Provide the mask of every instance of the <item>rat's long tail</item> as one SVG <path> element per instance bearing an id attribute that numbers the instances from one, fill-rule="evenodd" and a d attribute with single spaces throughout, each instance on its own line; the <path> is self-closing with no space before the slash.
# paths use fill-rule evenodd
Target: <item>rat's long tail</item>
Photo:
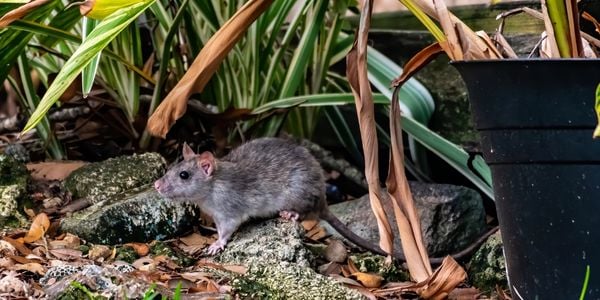
<path id="1" fill-rule="evenodd" d="M 321 218 L 328 222 L 333 228 L 346 238 L 358 246 L 365 249 L 378 254 L 386 256 L 388 255 L 385 251 L 378 246 L 366 240 L 354 233 L 342 222 L 333 214 L 328 209 L 324 209 Z M 395 258 L 400 260 L 405 261 L 405 257 L 400 253 L 396 253 L 394 256 Z"/>
<path id="2" fill-rule="evenodd" d="M 321 214 L 321 218 L 326 221 L 344 237 L 360 247 L 375 253 L 386 256 L 388 255 L 385 251 L 378 246 L 366 240 L 352 232 L 348 227 L 326 208 L 325 208 Z M 464 249 L 451 255 L 455 260 L 460 260 L 470 255 L 494 233 L 498 230 L 498 227 L 494 227 L 488 231 Z M 444 257 L 430 257 L 430 264 L 439 265 L 443 261 Z M 406 261 L 405 255 L 396 251 L 391 255 L 396 259 L 402 261 Z"/>

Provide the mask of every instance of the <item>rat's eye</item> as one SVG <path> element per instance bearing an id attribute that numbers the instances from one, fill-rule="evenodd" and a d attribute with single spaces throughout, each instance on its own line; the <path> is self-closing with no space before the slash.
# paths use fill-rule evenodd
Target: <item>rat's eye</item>
<path id="1" fill-rule="evenodd" d="M 183 171 L 179 173 L 179 176 L 180 178 L 185 180 L 189 178 L 190 175 L 189 174 L 187 171 Z"/>

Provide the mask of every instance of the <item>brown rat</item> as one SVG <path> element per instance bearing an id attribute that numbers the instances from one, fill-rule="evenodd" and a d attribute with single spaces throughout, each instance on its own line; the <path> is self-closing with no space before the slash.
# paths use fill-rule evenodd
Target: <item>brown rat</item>
<path id="1" fill-rule="evenodd" d="M 164 176 L 155 182 L 154 186 L 161 195 L 179 201 L 184 201 L 196 204 L 206 213 L 214 219 L 219 237 L 208 249 L 208 254 L 215 254 L 223 250 L 231 236 L 241 224 L 252 218 L 270 218 L 278 216 L 294 220 L 310 218 L 320 218 L 326 221 L 347 239 L 359 246 L 375 253 L 386 255 L 383 250 L 350 231 L 338 218 L 329 211 L 325 198 L 325 180 L 320 165 L 307 149 L 289 140 L 277 138 L 260 138 L 248 142 L 233 150 L 219 161 L 209 151 L 198 155 L 185 143 L 183 149 L 183 160 L 170 168 Z M 465 249 L 451 256 L 459 259 L 471 253 L 491 235 L 497 228 L 489 231 Z M 430 258 L 431 263 L 439 264 L 444 258 Z M 404 256 L 399 253 L 394 253 L 396 259 L 405 260 Z"/>
<path id="2" fill-rule="evenodd" d="M 161 195 L 174 200 L 185 201 L 197 204 L 202 210 L 214 219 L 219 237 L 208 249 L 208 253 L 215 254 L 223 249 L 231 236 L 241 224 L 252 218 L 271 218 L 277 216 L 294 220 L 310 218 L 320 218 L 326 221 L 349 240 L 361 247 L 379 253 L 383 252 L 380 248 L 373 245 L 353 233 L 329 211 L 325 198 L 325 180 L 320 165 L 307 149 L 289 140 L 277 138 L 260 138 L 248 142 L 233 150 L 219 161 L 209 151 L 198 155 L 185 143 L 183 149 L 183 160 L 169 169 L 165 175 L 155 182 L 155 188 Z"/>

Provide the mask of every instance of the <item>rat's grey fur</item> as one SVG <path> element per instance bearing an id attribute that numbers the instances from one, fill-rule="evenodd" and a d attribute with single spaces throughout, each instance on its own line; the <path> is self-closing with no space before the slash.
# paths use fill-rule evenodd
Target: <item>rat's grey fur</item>
<path id="1" fill-rule="evenodd" d="M 221 160 L 217 160 L 208 152 L 198 155 L 193 153 L 190 147 L 184 146 L 184 160 L 170 168 L 164 176 L 155 183 L 156 189 L 163 195 L 172 199 L 195 203 L 206 213 L 213 217 L 220 238 L 209 249 L 209 253 L 213 254 L 222 250 L 231 236 L 242 223 L 252 218 L 270 218 L 280 215 L 289 218 L 323 218 L 350 240 L 360 246 L 375 252 L 383 252 L 379 247 L 373 246 L 353 233 L 328 210 L 325 198 L 325 180 L 320 165 L 307 149 L 289 140 L 277 138 L 259 138 L 246 143 L 235 149 Z M 180 174 L 185 171 L 190 175 L 187 179 L 181 179 Z"/>

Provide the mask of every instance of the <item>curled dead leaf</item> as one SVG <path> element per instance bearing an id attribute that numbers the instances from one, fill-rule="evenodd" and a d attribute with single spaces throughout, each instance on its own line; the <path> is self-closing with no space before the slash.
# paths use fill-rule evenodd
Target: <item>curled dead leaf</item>
<path id="1" fill-rule="evenodd" d="M 63 180 L 74 171 L 87 164 L 86 162 L 78 161 L 57 161 L 55 162 L 50 162 L 30 163 L 26 165 L 27 169 L 30 171 L 31 175 L 34 180 Z"/>
<path id="2" fill-rule="evenodd" d="M 143 243 L 128 243 L 123 246 L 128 246 L 135 250 L 138 256 L 142 257 L 148 255 L 149 251 L 150 253 L 150 248 L 147 244 Z"/>
<path id="3" fill-rule="evenodd" d="M 353 277 L 364 286 L 368 288 L 377 288 L 381 286 L 384 280 L 385 279 L 381 276 L 377 274 L 371 273 L 358 272 L 352 274 Z"/>
<path id="4" fill-rule="evenodd" d="M 29 230 L 25 237 L 23 239 L 25 243 L 31 243 L 38 240 L 43 237 L 46 232 L 50 226 L 50 222 L 48 216 L 44 213 L 40 213 L 35 217 Z"/>
<path id="5" fill-rule="evenodd" d="M 55 249 L 49 250 L 49 253 L 53 255 L 55 257 L 62 260 L 72 260 L 81 258 L 83 254 L 80 250 L 70 249 L 65 248 L 61 249 Z"/>

